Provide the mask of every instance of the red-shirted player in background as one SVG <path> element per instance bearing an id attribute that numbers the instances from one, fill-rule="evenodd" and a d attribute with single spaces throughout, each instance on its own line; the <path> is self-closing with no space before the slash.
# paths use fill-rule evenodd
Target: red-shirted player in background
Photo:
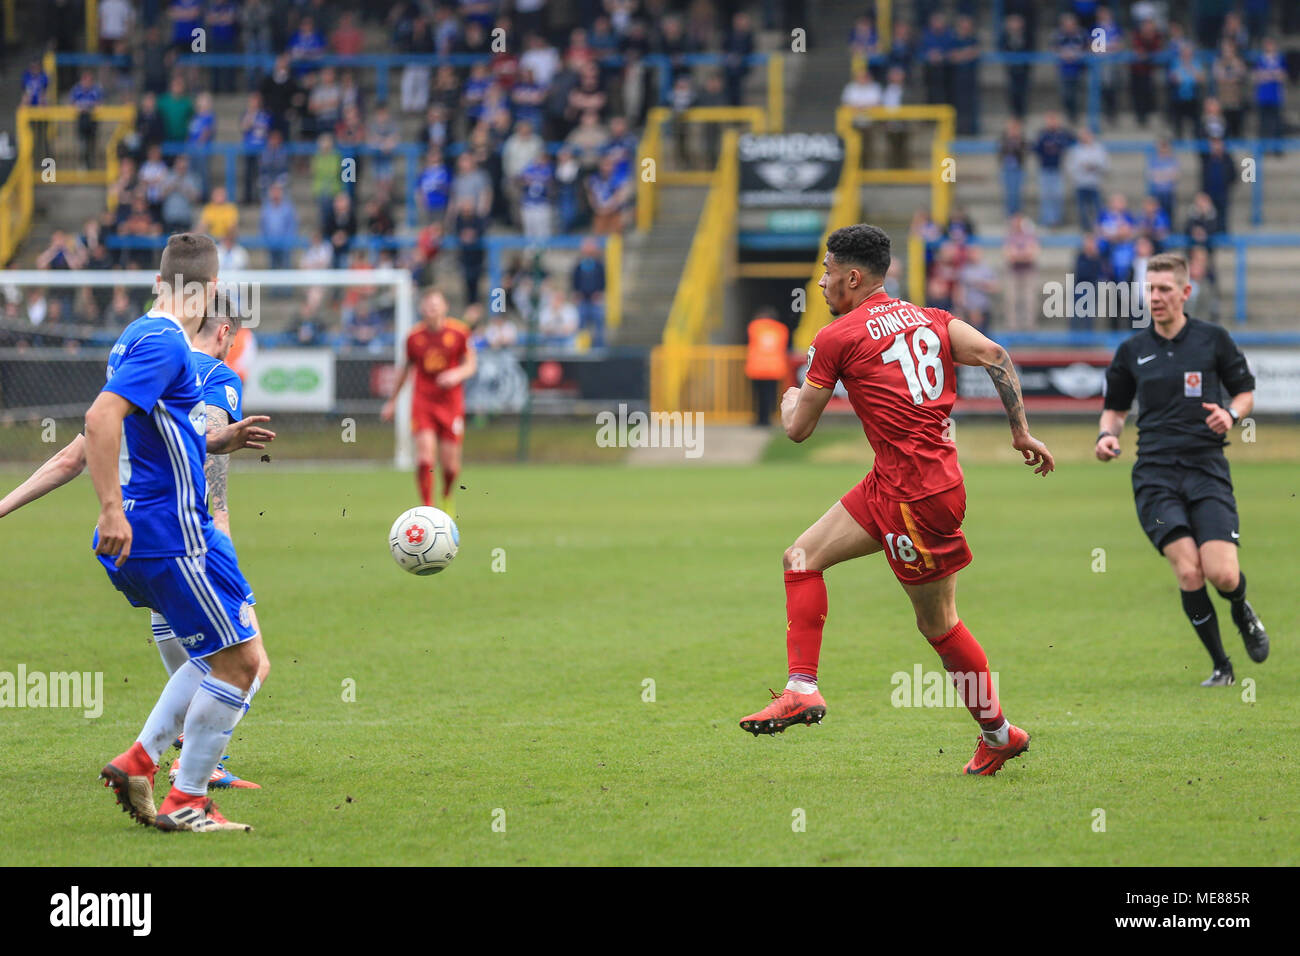
<path id="1" fill-rule="evenodd" d="M 791 724 L 821 721 L 827 706 L 817 687 L 817 667 L 828 604 L 822 571 L 841 562 L 885 550 L 890 566 L 914 605 L 917 627 L 934 648 L 982 731 L 975 753 L 964 772 L 991 776 L 1008 760 L 1028 750 L 1029 734 L 1004 719 L 982 647 L 958 617 L 955 600 L 956 574 L 972 557 L 961 529 L 967 499 L 948 418 L 955 399 L 955 363 L 986 367 L 1006 408 L 1012 431 L 1012 444 L 1039 475 L 1053 471 L 1054 460 L 1045 445 L 1029 435 L 1017 373 L 1006 350 L 944 310 L 916 306 L 885 294 L 882 283 L 891 262 L 889 236 L 878 228 L 864 224 L 839 229 L 829 236 L 820 286 L 835 320 L 819 331 L 809 351 L 809 366 L 802 389 L 790 388 L 782 399 L 782 423 L 789 438 L 799 443 L 812 434 L 839 380 L 843 382 L 877 459 L 867 476 L 799 537 L 784 554 L 789 684 L 764 710 L 743 719 L 739 726 L 753 733 L 779 733 Z"/>
<path id="2" fill-rule="evenodd" d="M 461 469 L 464 422 L 463 382 L 475 374 L 477 362 L 468 327 L 447 314 L 447 303 L 441 292 L 432 288 L 421 298 L 420 309 L 421 320 L 407 337 L 406 357 L 390 399 L 383 406 L 380 417 L 385 421 L 392 420 L 396 400 L 410 375 L 415 374 L 412 402 L 412 429 L 415 443 L 417 483 L 422 501 L 427 506 L 433 506 L 433 470 L 436 459 L 442 473 L 441 508 L 454 516 L 452 500 L 455 481 Z"/>

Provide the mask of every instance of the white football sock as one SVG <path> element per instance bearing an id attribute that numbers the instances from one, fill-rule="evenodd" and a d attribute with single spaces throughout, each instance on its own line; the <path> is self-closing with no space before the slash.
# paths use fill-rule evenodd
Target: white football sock
<path id="1" fill-rule="evenodd" d="M 189 660 L 171 675 L 137 740 L 156 764 L 162 753 L 170 746 L 181 729 L 188 709 L 197 689 L 210 671 L 210 667 L 201 660 Z"/>
<path id="2" fill-rule="evenodd" d="M 1004 719 L 1002 724 L 996 731 L 982 731 L 983 739 L 989 746 L 998 747 L 1005 747 L 1009 742 L 1009 722 Z"/>
<path id="3" fill-rule="evenodd" d="M 260 679 L 255 676 L 253 682 L 245 696 L 240 714 L 236 719 L 236 725 L 246 716 L 251 706 L 252 699 L 260 688 L 261 684 Z"/>
<path id="4" fill-rule="evenodd" d="M 185 743 L 182 766 L 174 785 L 181 791 L 192 796 L 206 794 L 209 779 L 225 751 L 233 728 L 243 713 L 246 692 L 228 683 L 208 675 L 203 679 L 194 695 L 184 719 Z"/>
<path id="5" fill-rule="evenodd" d="M 793 690 L 797 693 L 804 694 L 810 694 L 817 691 L 817 684 L 814 682 L 808 682 L 791 678 L 787 684 L 785 689 Z"/>
<path id="6" fill-rule="evenodd" d="M 170 676 L 188 660 L 189 656 L 162 615 L 155 611 L 151 611 L 152 638 L 158 648 L 163 664 Z"/>

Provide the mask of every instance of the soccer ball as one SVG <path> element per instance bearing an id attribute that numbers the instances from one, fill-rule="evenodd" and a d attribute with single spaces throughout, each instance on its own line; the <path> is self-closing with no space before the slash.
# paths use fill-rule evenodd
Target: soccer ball
<path id="1" fill-rule="evenodd" d="M 434 575 L 446 568 L 457 555 L 459 543 L 459 530 L 450 516 L 440 510 L 425 506 L 410 509 L 398 517 L 390 530 L 389 541 L 393 558 L 404 570 L 419 575 Z"/>

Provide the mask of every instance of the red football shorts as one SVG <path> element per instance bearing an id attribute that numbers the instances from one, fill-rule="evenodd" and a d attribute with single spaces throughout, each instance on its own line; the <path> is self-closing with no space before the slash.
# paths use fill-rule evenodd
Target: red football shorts
<path id="1" fill-rule="evenodd" d="M 412 434 L 424 431 L 433 431 L 437 439 L 458 443 L 462 441 L 464 428 L 463 414 L 459 409 L 444 403 L 436 403 L 415 401 L 412 405 Z"/>
<path id="2" fill-rule="evenodd" d="M 889 563 L 898 580 L 905 584 L 918 584 L 940 579 L 959 571 L 971 562 L 972 555 L 961 528 L 966 506 L 964 482 L 936 495 L 910 502 L 898 501 L 879 492 L 873 472 L 841 498 L 841 502 L 853 518 L 874 538 L 882 544 Z"/>

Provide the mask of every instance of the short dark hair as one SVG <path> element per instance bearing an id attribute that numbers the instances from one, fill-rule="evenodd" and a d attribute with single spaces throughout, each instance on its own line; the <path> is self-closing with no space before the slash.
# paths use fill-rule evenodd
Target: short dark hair
<path id="1" fill-rule="evenodd" d="M 834 258 L 836 262 L 859 266 L 875 278 L 884 279 L 891 264 L 890 238 L 884 230 L 868 224 L 858 224 L 840 228 L 831 233 L 827 241 L 827 250 Z"/>
<path id="2" fill-rule="evenodd" d="M 229 296 L 219 291 L 215 307 L 209 314 L 205 316 L 196 333 L 196 337 L 205 337 L 213 335 L 222 324 L 229 325 L 231 337 L 238 333 L 242 325 L 242 318 Z"/>
<path id="3" fill-rule="evenodd" d="M 219 268 L 218 249 L 212 238 L 196 233 L 180 233 L 170 236 L 162 254 L 159 271 L 164 283 L 172 284 L 179 275 L 182 289 L 192 283 L 204 284 L 217 278 Z"/>
<path id="4" fill-rule="evenodd" d="M 1186 283 L 1188 276 L 1188 262 L 1181 255 L 1171 252 L 1163 252 L 1149 258 L 1147 264 L 1147 272 L 1166 272 L 1173 273 L 1176 281 L 1182 284 Z"/>

